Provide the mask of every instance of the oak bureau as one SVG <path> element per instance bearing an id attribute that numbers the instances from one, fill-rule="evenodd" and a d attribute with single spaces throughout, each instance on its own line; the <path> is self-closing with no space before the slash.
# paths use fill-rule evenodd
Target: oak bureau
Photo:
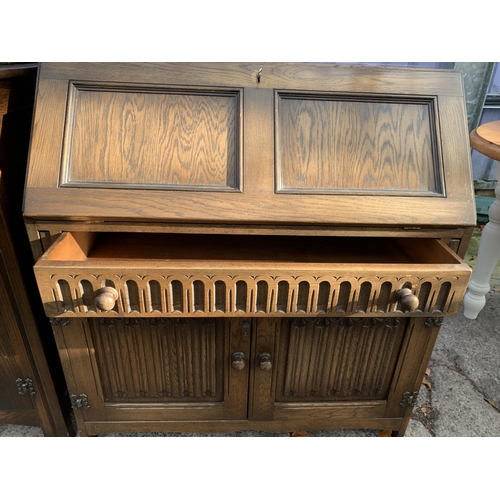
<path id="1" fill-rule="evenodd" d="M 459 71 L 421 70 L 302 63 L 43 63 L 40 67 L 25 196 L 24 217 L 36 254 L 35 274 L 46 313 L 51 320 L 80 436 L 114 432 L 226 432 L 245 429 L 276 432 L 340 428 L 373 428 L 403 436 L 443 318 L 457 313 L 470 276 L 470 269 L 462 260 L 476 220 L 463 86 Z"/>

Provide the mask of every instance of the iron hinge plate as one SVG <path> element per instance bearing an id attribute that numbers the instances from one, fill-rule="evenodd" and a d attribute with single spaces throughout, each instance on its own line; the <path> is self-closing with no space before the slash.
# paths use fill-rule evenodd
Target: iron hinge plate
<path id="1" fill-rule="evenodd" d="M 27 378 L 23 380 L 21 378 L 17 378 L 16 380 L 18 391 L 19 394 L 24 396 L 28 395 L 33 397 L 36 393 L 33 387 L 33 383 L 32 379 L 28 378 Z"/>
<path id="2" fill-rule="evenodd" d="M 71 394 L 70 396 L 71 406 L 73 410 L 84 409 L 89 409 L 90 407 L 88 403 L 88 399 L 86 394 L 80 394 L 80 396 L 74 395 L 76 394 Z"/>
<path id="3" fill-rule="evenodd" d="M 441 327 L 443 323 L 444 318 L 442 317 L 430 317 L 425 320 L 424 325 L 427 327 L 432 327 L 430 326 L 437 327 Z"/>
<path id="4" fill-rule="evenodd" d="M 400 402 L 400 406 L 405 407 L 412 406 L 412 407 L 416 405 L 417 400 L 419 393 L 418 391 L 411 393 L 407 391 L 403 393 L 402 401 Z"/>
<path id="5" fill-rule="evenodd" d="M 54 326 L 63 325 L 61 326 L 66 326 L 70 324 L 70 319 L 68 318 L 62 317 L 64 318 L 49 318 L 49 322 Z"/>

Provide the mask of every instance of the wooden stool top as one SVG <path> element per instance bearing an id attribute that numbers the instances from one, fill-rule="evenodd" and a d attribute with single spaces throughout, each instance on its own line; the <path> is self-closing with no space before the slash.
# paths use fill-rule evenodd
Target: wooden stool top
<path id="1" fill-rule="evenodd" d="M 500 121 L 494 121 L 482 125 L 471 132 L 470 137 L 471 148 L 472 147 L 479 152 L 495 160 L 500 160 Z"/>

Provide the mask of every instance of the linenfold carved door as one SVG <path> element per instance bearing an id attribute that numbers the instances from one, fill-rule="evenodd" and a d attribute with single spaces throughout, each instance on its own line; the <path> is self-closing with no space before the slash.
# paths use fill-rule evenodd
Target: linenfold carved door
<path id="1" fill-rule="evenodd" d="M 410 375 L 402 367 L 405 362 L 409 365 L 418 360 L 418 354 L 425 349 L 433 332 L 433 326 L 425 323 L 424 319 L 411 320 L 407 318 L 369 318 L 270 318 L 256 319 L 253 352 L 255 368 L 251 373 L 251 397 L 250 419 L 282 421 L 328 419 L 349 420 L 367 418 L 398 418 L 404 414 L 406 408 L 401 403 Z"/>
<path id="2" fill-rule="evenodd" d="M 75 409 L 84 411 L 76 413 L 87 421 L 120 420 L 194 420 L 245 419 L 247 415 L 248 360 L 250 341 L 249 323 L 239 319 L 228 321 L 221 319 L 193 319 L 189 318 L 169 319 L 157 317 L 152 319 L 132 318 L 56 320 L 54 327 L 59 347 L 69 353 L 69 363 L 74 376 L 68 383 Z"/>
<path id="3" fill-rule="evenodd" d="M 401 367 L 425 346 L 432 329 L 423 325 L 423 319 L 393 318 L 269 318 L 240 319 L 186 318 L 170 319 L 158 318 L 67 319 L 56 320 L 55 331 L 61 353 L 68 353 L 69 373 L 68 383 L 77 418 L 89 423 L 112 421 L 205 421 L 239 420 L 262 421 L 292 421 L 298 419 L 359 419 L 400 418 L 406 409 L 400 404 L 408 381 Z"/>

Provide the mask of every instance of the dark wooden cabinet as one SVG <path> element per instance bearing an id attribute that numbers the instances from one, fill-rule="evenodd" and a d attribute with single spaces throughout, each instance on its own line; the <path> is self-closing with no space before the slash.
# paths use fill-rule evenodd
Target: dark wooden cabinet
<path id="1" fill-rule="evenodd" d="M 0 367 L 0 422 L 30 425 L 39 425 L 32 397 L 36 394 L 33 384 L 33 375 L 27 353 L 22 341 L 22 333 L 16 315 L 16 304 L 12 304 L 8 292 L 12 293 L 12 289 L 4 279 L 5 269 L 3 264 L 0 275 L 0 298 L 2 305 L 0 320 L 0 353 L 2 360 Z"/>
<path id="2" fill-rule="evenodd" d="M 82 435 L 122 431 L 153 431 L 222 432 L 240 429 L 283 431 L 334 428 L 379 428 L 403 435 L 443 317 L 456 314 L 471 274 L 462 259 L 475 221 L 475 214 L 461 74 L 451 71 L 408 70 L 309 64 L 115 64 L 42 64 L 26 189 L 25 219 L 37 260 L 35 272 L 46 315 L 51 318 L 79 430 Z"/>
<path id="3" fill-rule="evenodd" d="M 44 316 L 42 305 L 32 270 L 33 258 L 22 218 L 22 202 L 35 89 L 36 65 L 23 64 L 17 65 L 0 65 L 0 423 L 40 426 L 45 436 L 64 436 L 68 434 L 59 398 L 63 401 L 64 382 L 48 319 Z"/>

